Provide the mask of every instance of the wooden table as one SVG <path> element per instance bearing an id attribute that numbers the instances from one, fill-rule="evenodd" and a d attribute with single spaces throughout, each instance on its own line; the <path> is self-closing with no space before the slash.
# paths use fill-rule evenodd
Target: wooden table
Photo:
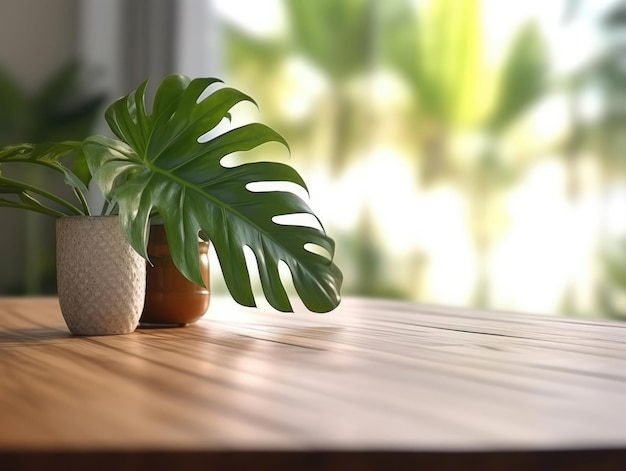
<path id="1" fill-rule="evenodd" d="M 626 470 L 626 324 L 471 310 L 368 299 L 346 299 L 334 313 L 320 315 L 303 311 L 291 314 L 243 308 L 224 298 L 213 299 L 208 314 L 194 326 L 167 329 L 141 328 L 129 336 L 73 337 L 66 328 L 55 298 L 0 298 L 0 470 L 44 468 L 57 463 L 67 469 L 230 469 L 307 469 L 409 469 L 423 464 L 425 469 L 597 469 L 604 465 Z"/>

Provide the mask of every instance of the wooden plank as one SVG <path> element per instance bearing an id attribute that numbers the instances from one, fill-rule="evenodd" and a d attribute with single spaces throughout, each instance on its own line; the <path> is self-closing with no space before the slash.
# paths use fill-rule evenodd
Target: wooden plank
<path id="1" fill-rule="evenodd" d="M 56 299 L 0 299 L 0 449 L 22 450 L 71 449 L 232 449 L 330 449 L 495 450 L 588 447 L 623 447 L 626 443 L 626 332 L 622 324 L 481 311 L 376 300 L 346 299 L 334 313 L 322 315 L 303 312 L 288 314 L 243 308 L 226 299 L 214 298 L 209 312 L 197 325 L 175 329 L 140 329 L 130 335 L 103 337 L 72 337 L 65 328 Z"/>

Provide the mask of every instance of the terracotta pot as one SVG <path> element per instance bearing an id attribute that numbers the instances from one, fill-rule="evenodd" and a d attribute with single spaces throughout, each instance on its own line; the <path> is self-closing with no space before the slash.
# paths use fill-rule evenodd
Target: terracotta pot
<path id="1" fill-rule="evenodd" d="M 132 248 L 121 233 L 118 216 L 76 216 L 57 219 L 56 226 L 57 287 L 62 314 L 70 332 L 79 335 L 105 335 L 130 333 L 136 329 L 143 308 L 145 288 L 145 261 Z"/>
<path id="2" fill-rule="evenodd" d="M 210 298 L 209 289 L 195 284 L 185 278 L 174 265 L 170 253 L 164 228 L 161 224 L 151 226 L 148 247 L 148 254 L 153 266 L 146 265 L 146 289 L 144 310 L 139 321 L 143 325 L 161 325 L 182 326 L 196 321 L 208 310 Z M 198 247 L 202 276 L 207 288 L 209 285 L 208 242 L 198 240 Z"/>

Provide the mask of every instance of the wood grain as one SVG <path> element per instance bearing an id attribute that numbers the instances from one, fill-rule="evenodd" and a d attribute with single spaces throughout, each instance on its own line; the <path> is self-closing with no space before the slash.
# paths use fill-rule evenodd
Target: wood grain
<path id="1" fill-rule="evenodd" d="M 168 329 L 140 329 L 129 335 L 98 337 L 73 337 L 65 326 L 55 298 L 0 298 L 0 453 L 99 452 L 130 450 L 208 452 L 325 450 L 332 453 L 350 450 L 398 450 L 426 453 L 471 453 L 626 448 L 626 326 L 619 323 L 599 322 L 502 312 L 490 312 L 369 299 L 347 298 L 335 312 L 321 315 L 302 311 L 292 314 L 243 308 L 224 298 L 213 299 L 208 314 L 193 326 Z"/>

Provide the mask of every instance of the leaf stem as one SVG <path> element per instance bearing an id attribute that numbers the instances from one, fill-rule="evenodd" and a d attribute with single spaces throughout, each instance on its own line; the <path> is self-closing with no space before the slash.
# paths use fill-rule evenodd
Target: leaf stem
<path id="1" fill-rule="evenodd" d="M 38 206 L 34 205 L 28 205 L 17 203 L 12 202 L 4 200 L 0 200 L 0 207 L 7 207 L 32 211 L 47 215 L 53 217 L 58 218 L 66 216 L 66 214 L 40 204 Z"/>
<path id="2" fill-rule="evenodd" d="M 5 148 L 0 149 L 0 160 L 4 160 L 9 161 L 15 156 L 22 156 L 24 151 L 28 150 L 32 150 L 34 146 L 31 144 L 19 144 L 17 145 L 9 146 L 3 147 Z"/>
<path id="3" fill-rule="evenodd" d="M 103 216 L 107 215 L 107 211 L 109 207 L 110 201 L 107 199 L 105 199 L 101 211 L 101 216 Z"/>
<path id="4" fill-rule="evenodd" d="M 13 185 L 23 189 L 23 190 L 32 192 L 40 195 L 63 206 L 76 215 L 84 215 L 85 213 L 75 206 L 67 201 L 49 192 L 25 183 L 19 181 L 4 177 L 0 177 L 0 183 L 8 183 L 9 185 Z M 57 211 L 59 214 L 63 215 L 64 214 Z"/>
<path id="5" fill-rule="evenodd" d="M 88 204 L 86 200 L 85 196 L 81 190 L 76 187 L 72 187 L 74 193 L 80 202 L 82 207 L 83 213 L 85 215 L 91 216 L 91 212 Z"/>

